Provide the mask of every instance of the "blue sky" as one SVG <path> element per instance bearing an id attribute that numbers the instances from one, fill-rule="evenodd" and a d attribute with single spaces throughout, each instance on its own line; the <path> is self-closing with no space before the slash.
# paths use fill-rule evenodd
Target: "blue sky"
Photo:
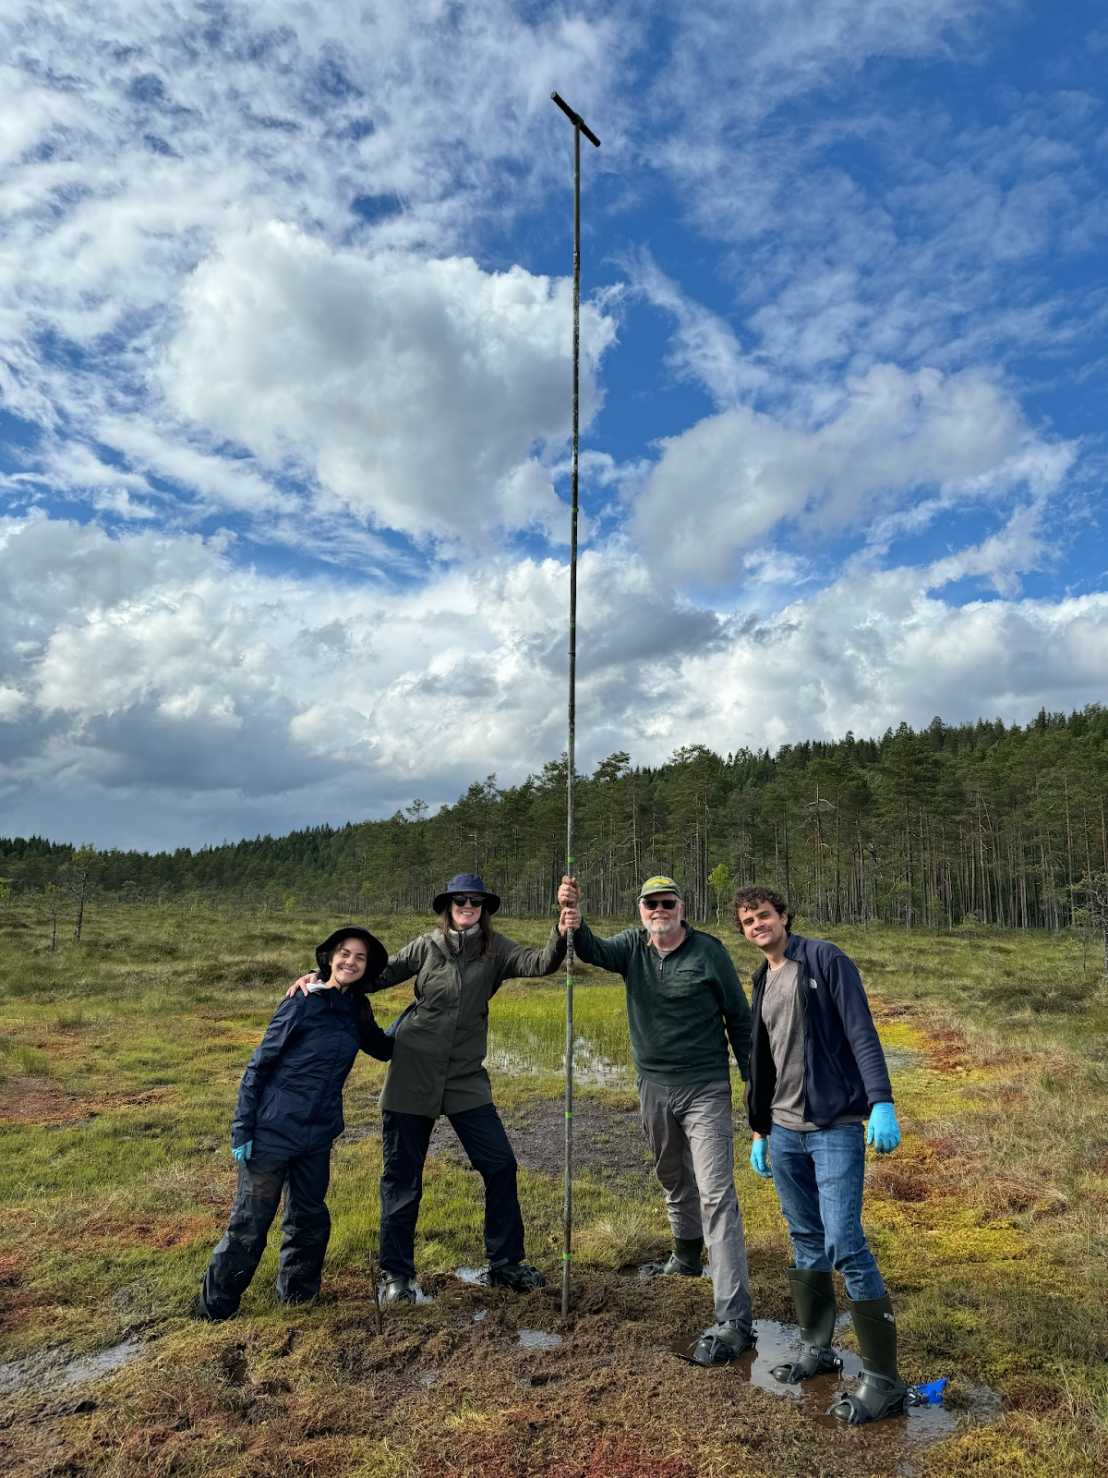
<path id="1" fill-rule="evenodd" d="M 0 831 L 125 846 L 188 845 L 449 801 L 474 778 L 517 781 L 564 748 L 570 314 L 571 131 L 548 97 L 559 89 L 603 139 L 584 150 L 583 447 L 578 752 L 584 770 L 617 748 L 648 764 L 698 741 L 720 750 L 985 715 L 1015 719 L 1104 700 L 1108 637 L 1104 488 L 1108 373 L 1108 18 L 1099 5 L 986 0 L 703 0 L 543 6 L 506 3 L 172 5 L 10 6 L 0 28 Z"/>

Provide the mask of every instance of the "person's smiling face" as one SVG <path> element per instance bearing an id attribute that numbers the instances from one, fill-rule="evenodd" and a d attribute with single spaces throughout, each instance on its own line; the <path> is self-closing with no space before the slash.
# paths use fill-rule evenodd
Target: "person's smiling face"
<path id="1" fill-rule="evenodd" d="M 451 896 L 451 917 L 454 928 L 464 930 L 477 922 L 480 916 L 484 901 L 481 895 L 460 894 Z"/>
<path id="2" fill-rule="evenodd" d="M 680 933 L 683 916 L 683 905 L 673 892 L 663 890 L 648 895 L 639 901 L 640 919 L 653 938 L 666 945 Z"/>
<path id="3" fill-rule="evenodd" d="M 772 955 L 783 949 L 788 933 L 786 915 L 781 914 L 767 899 L 752 905 L 741 905 L 737 914 L 737 920 L 745 937 L 765 953 Z"/>
<path id="4" fill-rule="evenodd" d="M 340 940 L 331 953 L 330 966 L 330 980 L 333 985 L 340 988 L 349 986 L 361 979 L 365 973 L 368 961 L 367 950 L 363 941 L 353 935 Z"/>

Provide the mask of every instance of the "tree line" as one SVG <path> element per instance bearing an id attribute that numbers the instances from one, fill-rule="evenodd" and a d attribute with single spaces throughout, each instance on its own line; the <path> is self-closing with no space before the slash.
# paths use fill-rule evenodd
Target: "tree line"
<path id="1" fill-rule="evenodd" d="M 950 726 L 937 717 L 921 731 L 904 724 L 876 738 L 813 741 L 720 755 L 699 744 L 682 747 L 659 767 L 634 766 L 626 751 L 607 755 L 590 775 L 575 776 L 577 871 L 591 914 L 630 915 L 641 878 L 658 871 L 682 880 L 693 918 L 714 919 L 736 886 L 755 880 L 777 887 L 806 918 L 826 923 L 871 921 L 934 928 L 966 924 L 1056 929 L 1100 918 L 1108 875 L 1108 709 L 1095 705 L 1069 714 L 1041 712 L 1025 727 L 991 720 Z M 138 901 L 200 893 L 270 907 L 327 906 L 351 912 L 426 911 L 446 877 L 457 870 L 480 871 L 514 914 L 546 913 L 565 866 L 565 756 L 514 786 L 501 787 L 491 774 L 434 814 L 421 799 L 389 818 L 156 854 L 72 847 L 35 838 L 0 839 L 0 876 L 11 893 L 67 888 L 83 900 L 93 891 Z"/>

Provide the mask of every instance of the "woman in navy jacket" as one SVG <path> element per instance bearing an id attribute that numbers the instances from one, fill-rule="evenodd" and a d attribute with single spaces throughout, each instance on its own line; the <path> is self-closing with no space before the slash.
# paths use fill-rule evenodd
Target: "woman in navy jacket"
<path id="1" fill-rule="evenodd" d="M 287 1303 L 303 1302 L 318 1295 L 323 1260 L 330 1233 L 330 1218 L 324 1199 L 329 1181 L 331 1144 L 343 1131 L 342 1090 L 359 1049 L 380 1060 L 392 1058 L 393 1040 L 376 1024 L 366 996 L 366 986 L 377 979 L 388 959 L 386 948 L 365 929 L 349 925 L 333 932 L 315 951 L 321 978 L 309 994 L 283 999 L 243 1075 L 231 1129 L 232 1153 L 238 1164 L 238 1184 L 227 1232 L 215 1249 L 201 1287 L 201 1314 L 213 1320 L 233 1316 L 261 1258 L 283 1188 L 287 1187 L 277 1283 L 278 1298 Z"/>

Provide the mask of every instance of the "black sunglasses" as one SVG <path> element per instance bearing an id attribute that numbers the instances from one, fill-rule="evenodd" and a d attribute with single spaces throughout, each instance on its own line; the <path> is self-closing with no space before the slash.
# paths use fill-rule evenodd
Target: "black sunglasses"
<path id="1" fill-rule="evenodd" d="M 671 910 L 677 907 L 679 900 L 675 898 L 664 898 L 648 897 L 640 900 L 643 905 L 649 909 L 660 908 L 664 910 Z"/>
<path id="2" fill-rule="evenodd" d="M 456 906 L 470 906 L 479 908 L 483 906 L 484 900 L 484 896 L 456 895 L 451 895 L 451 903 Z"/>

